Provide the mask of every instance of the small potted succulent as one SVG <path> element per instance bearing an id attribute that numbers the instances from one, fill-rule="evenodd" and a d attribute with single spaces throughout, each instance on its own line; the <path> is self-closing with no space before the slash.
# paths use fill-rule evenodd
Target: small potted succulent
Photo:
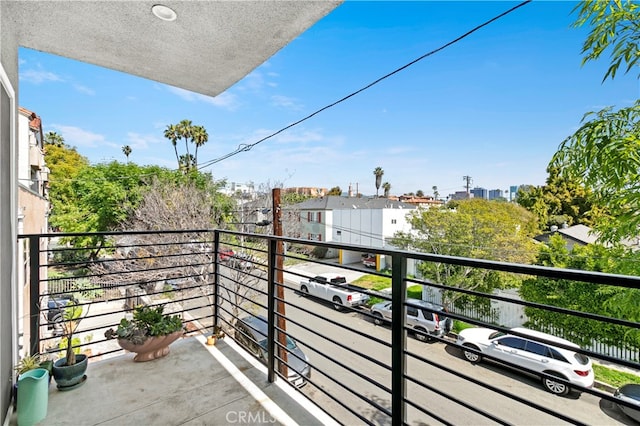
<path id="1" fill-rule="evenodd" d="M 117 339 L 120 346 L 125 350 L 136 353 L 133 361 L 140 362 L 149 361 L 166 356 L 169 352 L 169 345 L 182 336 L 184 332 L 183 322 L 179 315 L 164 315 L 164 305 L 156 306 L 140 306 L 135 308 L 132 320 L 122 319 L 116 330 L 110 329 L 105 332 L 105 338 L 110 339 Z"/>

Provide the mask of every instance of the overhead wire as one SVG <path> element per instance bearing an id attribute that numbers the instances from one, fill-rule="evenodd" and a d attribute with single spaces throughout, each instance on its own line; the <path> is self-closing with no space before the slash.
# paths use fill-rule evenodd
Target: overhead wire
<path id="1" fill-rule="evenodd" d="M 222 156 L 202 163 L 197 168 L 202 169 L 227 159 L 242 152 L 246 152 L 263 142 L 272 138 L 283 132 L 308 120 L 322 112 L 335 106 L 361 93 L 386 79 L 431 56 L 460 41 L 484 27 L 509 14 L 532 1 L 533 0 L 526 0 L 518 4 L 475 27 L 454 39 L 431 51 L 388 73 L 359 89 L 343 97 L 286 126 L 250 144 L 240 144 L 237 149 Z"/>

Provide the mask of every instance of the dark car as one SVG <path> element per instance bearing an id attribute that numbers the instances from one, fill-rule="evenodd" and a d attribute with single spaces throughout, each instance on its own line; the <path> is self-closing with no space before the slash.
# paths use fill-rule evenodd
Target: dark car
<path id="1" fill-rule="evenodd" d="M 235 338 L 242 346 L 258 358 L 262 363 L 267 363 L 267 319 L 263 316 L 249 316 L 238 320 L 236 324 L 236 329 Z M 297 387 L 302 387 L 307 383 L 306 379 L 310 378 L 311 370 L 307 357 L 292 338 L 286 335 L 286 344 L 288 355 L 287 359 L 288 369 L 288 379 L 290 383 Z"/>
<path id="2" fill-rule="evenodd" d="M 50 296 L 47 302 L 47 327 L 49 330 L 53 330 L 53 335 L 58 336 L 62 334 L 62 325 L 64 309 L 69 302 L 74 300 L 72 296 L 68 295 L 60 295 L 58 296 Z"/>
<path id="3" fill-rule="evenodd" d="M 628 402 L 637 406 L 637 408 L 632 408 L 622 404 L 617 404 L 621 411 L 633 419 L 637 422 L 640 422 L 640 384 L 625 384 L 617 389 L 614 394 L 614 397 L 624 401 Z"/>

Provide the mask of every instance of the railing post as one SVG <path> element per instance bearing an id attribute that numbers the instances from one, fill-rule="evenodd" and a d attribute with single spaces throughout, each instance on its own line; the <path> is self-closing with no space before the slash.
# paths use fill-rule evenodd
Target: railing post
<path id="1" fill-rule="evenodd" d="M 268 271 L 267 294 L 268 299 L 267 304 L 267 317 L 268 321 L 267 342 L 267 355 L 268 381 L 272 384 L 275 380 L 275 328 L 276 320 L 275 315 L 276 275 L 276 264 L 278 252 L 277 247 L 278 240 L 269 238 L 268 257 Z"/>
<path id="2" fill-rule="evenodd" d="M 220 278 L 219 271 L 220 233 L 218 230 L 214 230 L 214 245 L 213 256 L 212 260 L 214 269 L 213 272 L 214 279 L 213 316 L 213 326 L 212 331 L 215 335 L 216 330 L 219 325 L 219 282 Z"/>
<path id="3" fill-rule="evenodd" d="M 405 330 L 406 318 L 406 285 L 405 280 L 407 268 L 407 264 L 406 257 L 394 254 L 392 258 L 392 353 L 391 359 L 392 363 L 391 368 L 392 376 L 391 385 L 392 393 L 391 397 L 392 425 L 404 425 L 406 422 L 406 407 L 404 402 L 406 394 L 406 360 L 405 356 L 406 344 L 406 334 Z"/>
<path id="4" fill-rule="evenodd" d="M 30 272 L 29 309 L 30 339 L 29 346 L 30 350 L 29 354 L 33 355 L 40 352 L 40 338 L 39 334 L 40 314 L 40 248 L 40 238 L 37 236 L 29 236 L 29 256 Z"/>

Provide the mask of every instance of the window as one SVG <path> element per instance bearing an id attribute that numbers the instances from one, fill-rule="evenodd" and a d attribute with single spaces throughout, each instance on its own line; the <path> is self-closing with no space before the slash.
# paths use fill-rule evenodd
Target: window
<path id="1" fill-rule="evenodd" d="M 418 315 L 418 309 L 415 307 L 411 306 L 407 306 L 407 315 L 413 317 L 417 317 Z"/>
<path id="2" fill-rule="evenodd" d="M 397 220 L 396 219 L 392 219 L 391 222 L 391 224 L 396 224 L 397 222 Z"/>
<path id="3" fill-rule="evenodd" d="M 497 343 L 500 345 L 510 347 L 516 349 L 524 349 L 525 347 L 525 341 L 519 338 L 509 336 L 511 337 L 507 337 L 497 340 Z"/>
<path id="4" fill-rule="evenodd" d="M 433 313 L 424 309 L 422 309 L 422 312 L 423 316 L 425 319 L 430 321 L 433 320 Z"/>
<path id="5" fill-rule="evenodd" d="M 307 220 L 308 222 L 312 222 L 313 220 L 312 212 L 308 212 L 307 215 Z"/>
<path id="6" fill-rule="evenodd" d="M 339 230 L 335 232 L 337 233 L 336 234 L 339 236 L 341 236 L 341 231 Z"/>
<path id="7" fill-rule="evenodd" d="M 529 341 L 526 345 L 526 350 L 529 352 L 546 357 L 551 357 L 551 354 L 548 347 L 542 344 L 535 342 Z"/>
<path id="8" fill-rule="evenodd" d="M 317 221 L 318 223 L 322 223 L 322 214 L 321 212 L 317 212 Z"/>

